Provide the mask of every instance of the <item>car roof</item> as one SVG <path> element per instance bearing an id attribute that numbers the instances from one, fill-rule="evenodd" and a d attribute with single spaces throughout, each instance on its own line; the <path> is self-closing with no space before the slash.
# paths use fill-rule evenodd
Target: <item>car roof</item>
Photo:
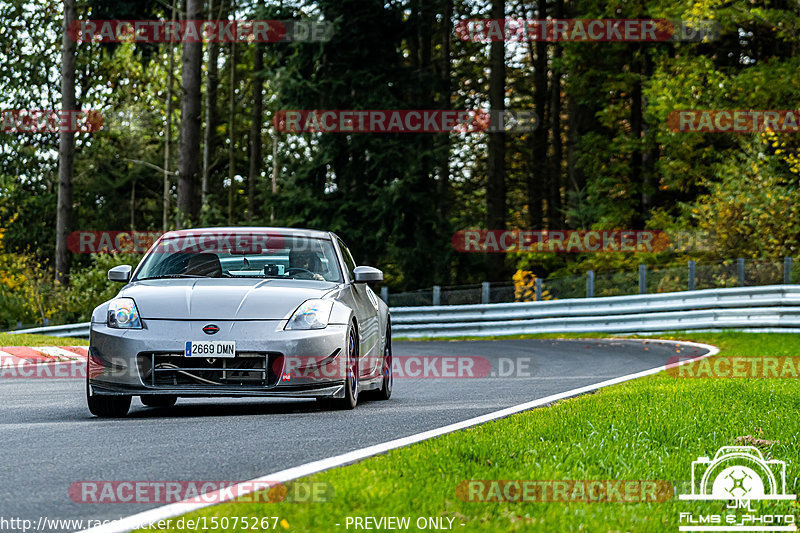
<path id="1" fill-rule="evenodd" d="M 240 227 L 213 227 L 197 228 L 169 231 L 162 236 L 163 239 L 169 239 L 179 237 L 202 235 L 211 233 L 214 234 L 224 233 L 235 234 L 254 234 L 265 233 L 283 235 L 331 240 L 331 233 L 326 231 L 298 228 L 274 227 Z"/>

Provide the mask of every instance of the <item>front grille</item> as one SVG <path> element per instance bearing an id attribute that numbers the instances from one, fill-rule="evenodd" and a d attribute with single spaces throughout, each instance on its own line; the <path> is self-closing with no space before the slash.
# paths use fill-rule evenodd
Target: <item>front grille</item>
<path id="1" fill-rule="evenodd" d="M 262 388 L 274 386 L 278 381 L 278 377 L 274 371 L 276 359 L 282 356 L 276 353 L 258 352 L 237 352 L 235 358 L 187 358 L 181 353 L 144 352 L 137 355 L 139 370 L 144 384 L 153 387 L 213 387 L 217 386 Z"/>

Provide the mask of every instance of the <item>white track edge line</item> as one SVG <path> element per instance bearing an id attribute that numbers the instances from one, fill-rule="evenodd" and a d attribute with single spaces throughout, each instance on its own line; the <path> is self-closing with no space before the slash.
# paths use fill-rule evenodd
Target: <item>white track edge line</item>
<path id="1" fill-rule="evenodd" d="M 398 448 L 434 438 L 449 433 L 502 418 L 541 406 L 613 385 L 643 377 L 718 354 L 720 350 L 714 346 L 694 342 L 653 339 L 616 339 L 621 340 L 680 345 L 690 347 L 705 349 L 709 352 L 703 355 L 593 384 L 559 393 L 445 426 L 320 460 L 287 469 L 241 483 L 250 486 L 236 490 L 226 489 L 240 497 L 252 491 L 252 487 L 261 484 L 261 490 L 266 483 L 281 483 L 321 472 L 336 467 L 345 465 Z M 122 533 L 145 527 L 150 524 L 225 502 L 228 498 L 220 491 L 203 494 L 212 502 L 181 502 L 170 504 L 136 514 L 99 526 L 83 530 L 77 533 Z"/>

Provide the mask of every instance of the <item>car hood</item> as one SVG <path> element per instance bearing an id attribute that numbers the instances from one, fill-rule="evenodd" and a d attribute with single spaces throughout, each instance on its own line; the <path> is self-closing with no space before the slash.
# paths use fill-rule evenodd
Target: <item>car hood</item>
<path id="1" fill-rule="evenodd" d="M 133 298 L 143 319 L 213 320 L 276 320 L 289 318 L 299 305 L 307 299 L 319 298 L 337 287 L 337 283 L 299 280 L 208 278 L 187 279 L 169 279 L 140 281 L 130 284 L 121 291 L 119 296 Z"/>

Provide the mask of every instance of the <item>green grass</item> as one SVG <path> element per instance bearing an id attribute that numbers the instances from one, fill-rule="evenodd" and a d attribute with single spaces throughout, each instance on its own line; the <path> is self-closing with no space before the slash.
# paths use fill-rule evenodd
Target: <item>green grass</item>
<path id="1" fill-rule="evenodd" d="M 468 336 L 446 337 L 435 337 L 407 338 L 395 335 L 391 336 L 393 341 L 450 341 L 452 342 L 470 340 L 504 340 L 527 339 L 564 339 L 607 338 L 611 335 L 596 333 L 561 333 L 557 334 L 549 333 L 539 333 L 537 334 L 525 334 L 494 336 Z"/>
<path id="2" fill-rule="evenodd" d="M 734 445 L 736 437 L 748 435 L 777 442 L 763 449 L 765 454 L 787 462 L 787 488 L 792 493 L 800 492 L 800 417 L 800 384 L 793 380 L 677 379 L 661 373 L 537 409 L 390 452 L 358 463 L 305 478 L 301 481 L 328 483 L 335 495 L 326 503 L 229 503 L 202 509 L 188 517 L 280 516 L 288 531 L 348 531 L 344 526 L 346 516 L 412 516 L 412 521 L 425 516 L 455 518 L 455 531 L 591 531 L 678 531 L 679 511 L 724 513 L 724 502 L 700 503 L 671 499 L 663 503 L 485 503 L 461 501 L 455 491 L 459 483 L 466 480 L 665 480 L 676 484 L 690 479 L 691 462 L 699 456 L 712 456 L 722 445 Z M 658 336 L 714 344 L 727 356 L 800 355 L 800 336 L 787 334 L 687 333 Z M 770 509 L 778 509 L 797 516 L 799 508 L 794 502 L 774 504 Z"/>
<path id="3" fill-rule="evenodd" d="M 0 333 L 0 347 L 5 346 L 28 346 L 32 347 L 45 346 L 88 346 L 89 342 L 88 339 L 83 339 L 64 337 L 56 337 L 43 335 L 29 334 L 16 334 Z"/>

